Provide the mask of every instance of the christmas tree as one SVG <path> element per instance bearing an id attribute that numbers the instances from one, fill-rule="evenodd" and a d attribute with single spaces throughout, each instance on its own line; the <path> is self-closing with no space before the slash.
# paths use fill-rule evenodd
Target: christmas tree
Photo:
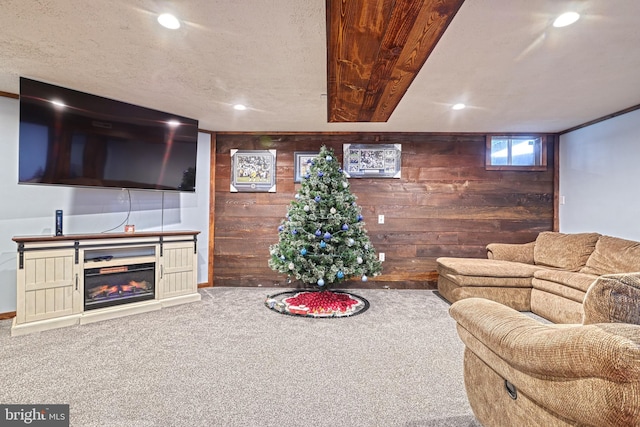
<path id="1" fill-rule="evenodd" d="M 270 247 L 269 266 L 274 270 L 288 275 L 306 284 L 312 284 L 324 290 L 331 286 L 352 278 L 356 278 L 365 281 L 381 272 L 382 266 L 369 239 L 361 213 L 361 209 L 356 203 L 356 197 L 351 193 L 349 183 L 333 151 L 323 146 L 317 156 L 309 162 L 306 175 L 302 177 L 301 187 L 288 207 L 287 215 L 278 228 L 279 242 Z"/>

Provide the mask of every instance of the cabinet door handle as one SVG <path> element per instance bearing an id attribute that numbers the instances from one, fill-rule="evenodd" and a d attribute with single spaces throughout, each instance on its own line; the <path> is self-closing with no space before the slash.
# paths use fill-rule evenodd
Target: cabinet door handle
<path id="1" fill-rule="evenodd" d="M 78 288 L 78 275 L 76 272 L 75 279 L 75 289 L 77 292 Z"/>
<path id="2" fill-rule="evenodd" d="M 160 268 L 160 277 L 162 280 L 163 276 L 163 265 L 161 265 Z"/>

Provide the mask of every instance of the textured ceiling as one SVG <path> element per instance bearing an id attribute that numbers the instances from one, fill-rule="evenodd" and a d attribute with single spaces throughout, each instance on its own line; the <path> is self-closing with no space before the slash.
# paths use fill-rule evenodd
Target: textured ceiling
<path id="1" fill-rule="evenodd" d="M 327 123 L 327 66 L 325 1 L 316 0 L 294 1 L 260 0 L 232 2 L 227 0 L 157 1 L 91 0 L 2 0 L 0 8 L 0 91 L 18 93 L 20 75 L 62 86 L 198 119 L 202 129 L 217 131 L 327 131 L 496 132 L 519 131 L 558 132 L 640 103 L 640 28 L 636 22 L 640 12 L 640 0 L 466 0 L 387 123 Z M 575 25 L 559 29 L 550 27 L 555 15 L 572 8 L 583 16 Z M 183 20 L 183 27 L 173 32 L 157 25 L 157 13 L 172 11 Z M 469 107 L 461 111 L 451 111 L 451 104 L 464 101 Z M 234 111 L 230 106 L 241 101 L 249 107 L 248 111 Z"/>

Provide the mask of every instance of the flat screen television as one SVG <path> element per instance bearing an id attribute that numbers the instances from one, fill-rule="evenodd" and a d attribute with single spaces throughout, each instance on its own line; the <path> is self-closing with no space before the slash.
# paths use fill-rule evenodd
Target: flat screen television
<path id="1" fill-rule="evenodd" d="M 22 184 L 45 184 L 75 186 L 178 191 L 195 192 L 195 176 L 198 121 L 192 119 L 73 90 L 25 78 L 20 78 L 19 175 L 18 182 Z"/>

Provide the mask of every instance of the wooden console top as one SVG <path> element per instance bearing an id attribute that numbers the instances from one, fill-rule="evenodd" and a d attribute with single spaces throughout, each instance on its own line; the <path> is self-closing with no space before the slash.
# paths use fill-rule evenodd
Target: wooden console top
<path id="1" fill-rule="evenodd" d="M 47 242 L 75 240 L 87 240 L 102 239 L 125 238 L 148 237 L 173 236 L 177 236 L 188 235 L 192 236 L 200 233 L 200 231 L 190 230 L 182 230 L 178 231 L 144 231 L 132 233 L 123 233 L 125 232 L 113 233 L 85 234 L 72 234 L 59 236 L 45 235 L 21 236 L 15 236 L 11 239 L 17 243 L 40 242 Z"/>

